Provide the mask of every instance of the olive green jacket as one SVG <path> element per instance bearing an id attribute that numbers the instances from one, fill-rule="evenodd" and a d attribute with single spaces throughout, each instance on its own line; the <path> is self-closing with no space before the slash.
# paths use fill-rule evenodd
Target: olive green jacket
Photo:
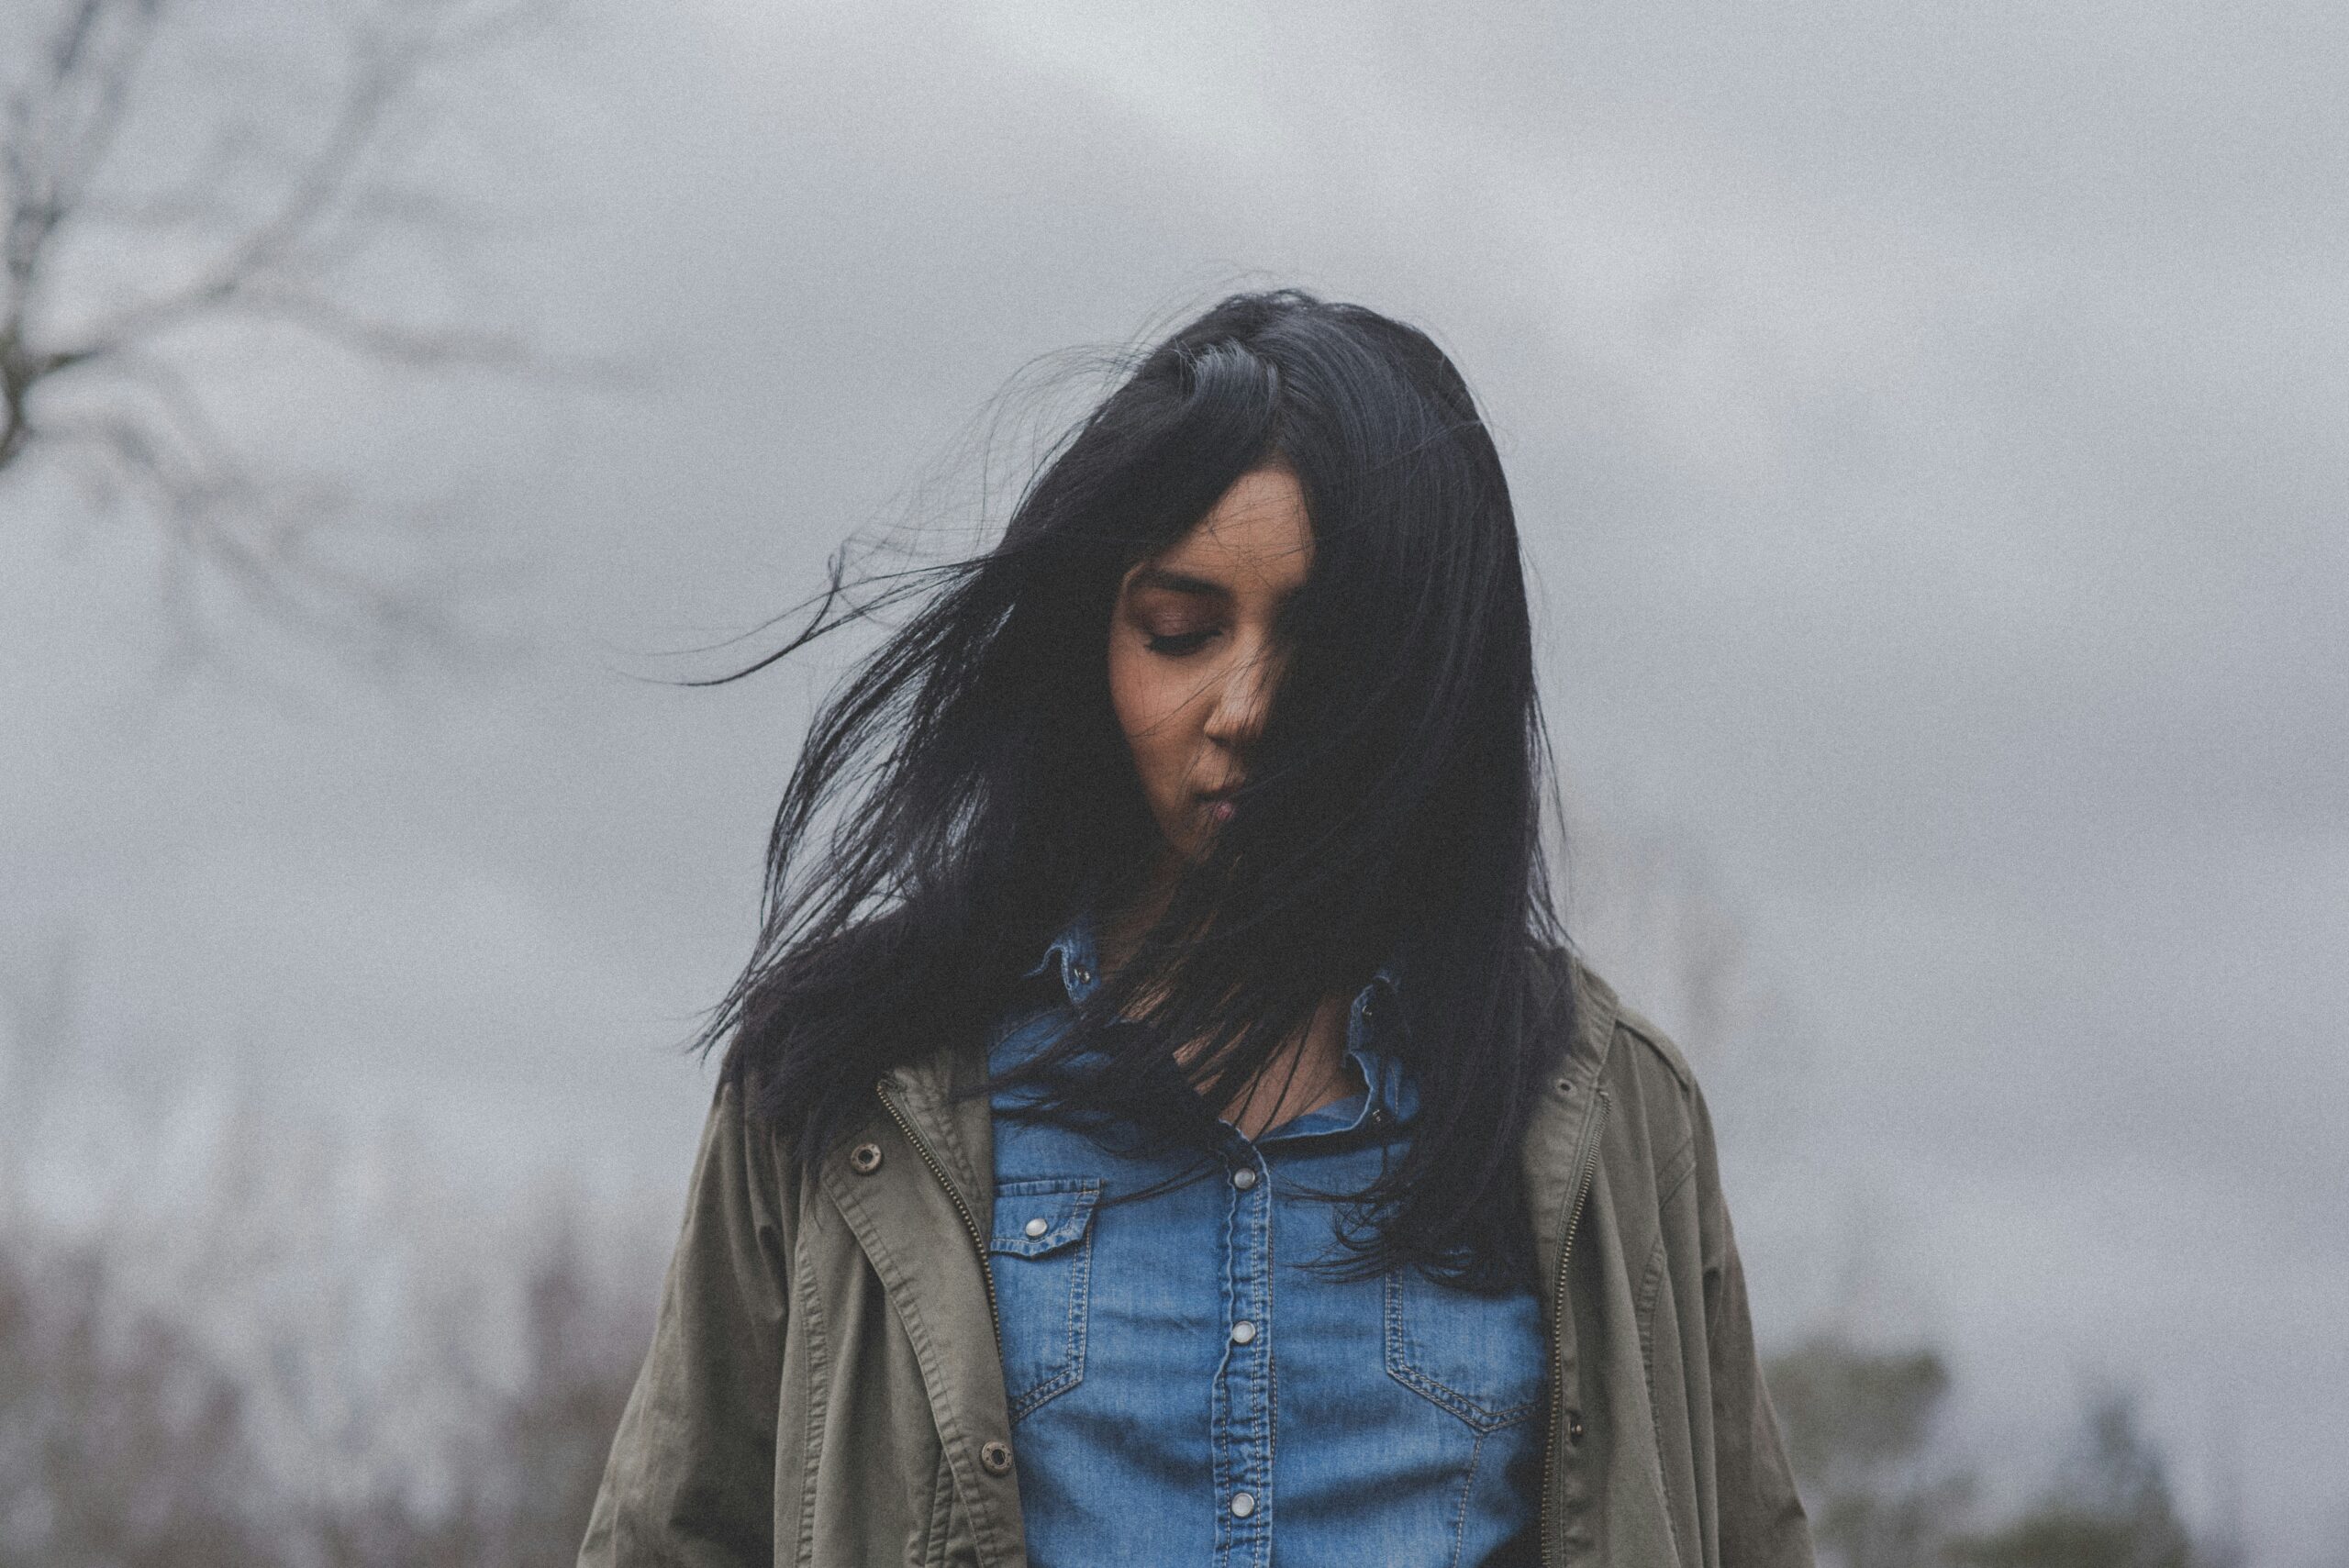
<path id="1" fill-rule="evenodd" d="M 1007 1408 L 979 1217 L 993 1209 L 990 1111 L 985 1094 L 955 1100 L 951 1093 L 985 1067 L 977 1052 L 951 1052 L 892 1073 L 877 1084 L 870 1122 L 806 1177 L 729 1088 L 719 1091 L 703 1133 L 681 1237 L 664 1286 L 651 1349 L 622 1417 L 579 1560 L 580 1568 L 1024 1564 L 1018 1451 Z M 1648 1568 L 1806 1568 L 1814 1562 L 1809 1530 L 1757 1363 L 1741 1266 L 1718 1174 L 1705 1100 L 1675 1047 L 1577 964 L 1578 1026 L 1559 1052 L 1521 1151 L 1544 1292 L 1552 1399 L 1540 1511 L 1542 1563 Z"/>

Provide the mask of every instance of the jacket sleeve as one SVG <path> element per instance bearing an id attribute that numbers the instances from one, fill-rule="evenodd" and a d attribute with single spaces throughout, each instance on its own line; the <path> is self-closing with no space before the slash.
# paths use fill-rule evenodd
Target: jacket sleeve
<path id="1" fill-rule="evenodd" d="M 1814 1545 L 1757 1355 L 1742 1268 L 1719 1178 L 1712 1126 L 1700 1091 L 1695 1093 L 1699 1177 L 1706 1200 L 1704 1283 L 1711 1394 L 1721 1568 L 1816 1568 Z"/>
<path id="2" fill-rule="evenodd" d="M 787 1171 L 770 1135 L 745 1114 L 739 1089 L 728 1084 L 716 1094 L 697 1149 L 683 1228 L 665 1278 L 651 1346 L 621 1417 L 577 1562 L 578 1568 L 763 1568 L 772 1562 L 773 1481 L 781 1354 L 788 1299 Z"/>

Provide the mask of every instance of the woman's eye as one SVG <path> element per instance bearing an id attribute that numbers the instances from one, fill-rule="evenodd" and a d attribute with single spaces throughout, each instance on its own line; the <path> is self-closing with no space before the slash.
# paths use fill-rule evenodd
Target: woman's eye
<path id="1" fill-rule="evenodd" d="M 1171 657 L 1180 657 L 1198 651 L 1213 634 L 1212 628 L 1186 633 L 1151 635 L 1146 638 L 1146 646 L 1152 653 Z"/>

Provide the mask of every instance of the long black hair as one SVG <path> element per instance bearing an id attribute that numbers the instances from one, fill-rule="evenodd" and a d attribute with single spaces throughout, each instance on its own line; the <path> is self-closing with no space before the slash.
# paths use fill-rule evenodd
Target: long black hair
<path id="1" fill-rule="evenodd" d="M 1119 385 L 1047 452 L 991 550 L 888 584 L 880 598 L 912 609 L 818 709 L 774 820 L 758 948 L 700 1039 L 810 1166 L 870 1111 L 877 1075 L 946 1045 L 976 1043 L 1019 995 L 1020 975 L 1074 913 L 1117 905 L 1163 851 L 1108 698 L 1106 650 L 1114 602 L 1127 569 L 1174 545 L 1245 473 L 1278 463 L 1299 482 L 1315 542 L 1310 573 L 1284 611 L 1285 669 L 1235 804 L 1127 961 L 1085 999 L 1066 1037 L 1030 1065 L 1071 1115 L 1113 1111 L 1167 1140 L 1206 1140 L 1220 1107 L 1260 1075 L 1329 993 L 1352 993 L 1385 962 L 1397 971 L 1398 1052 L 1417 1081 L 1420 1106 L 1407 1149 L 1351 1213 L 1354 1255 L 1364 1270 L 1409 1263 L 1484 1289 L 1522 1277 L 1529 1259 L 1517 1150 L 1546 1066 L 1571 1020 L 1542 831 L 1554 778 L 1535 687 L 1530 619 L 1513 511 L 1498 456 L 1461 374 L 1426 334 L 1369 309 L 1286 290 L 1231 295 L 1140 356 Z M 833 595 L 776 658 L 874 607 L 847 604 L 836 557 Z M 1165 1093 L 1174 1047 L 1184 1043 L 1193 1095 Z"/>

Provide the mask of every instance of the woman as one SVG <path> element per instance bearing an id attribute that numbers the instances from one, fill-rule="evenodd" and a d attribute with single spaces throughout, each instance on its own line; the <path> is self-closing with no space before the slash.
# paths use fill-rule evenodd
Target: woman
<path id="1" fill-rule="evenodd" d="M 776 821 L 761 943 L 710 1031 L 727 1049 L 653 1340 L 609 1459 L 582 1564 L 1096 1564 L 1809 1563 L 1809 1539 L 1761 1379 L 1704 1100 L 1674 1047 L 1570 956 L 1549 899 L 1541 830 L 1549 779 L 1518 542 L 1500 462 L 1460 374 L 1426 336 L 1371 311 L 1286 291 L 1230 298 L 1151 351 L 1043 465 L 991 553 L 890 592 L 916 611 L 818 716 Z"/>

